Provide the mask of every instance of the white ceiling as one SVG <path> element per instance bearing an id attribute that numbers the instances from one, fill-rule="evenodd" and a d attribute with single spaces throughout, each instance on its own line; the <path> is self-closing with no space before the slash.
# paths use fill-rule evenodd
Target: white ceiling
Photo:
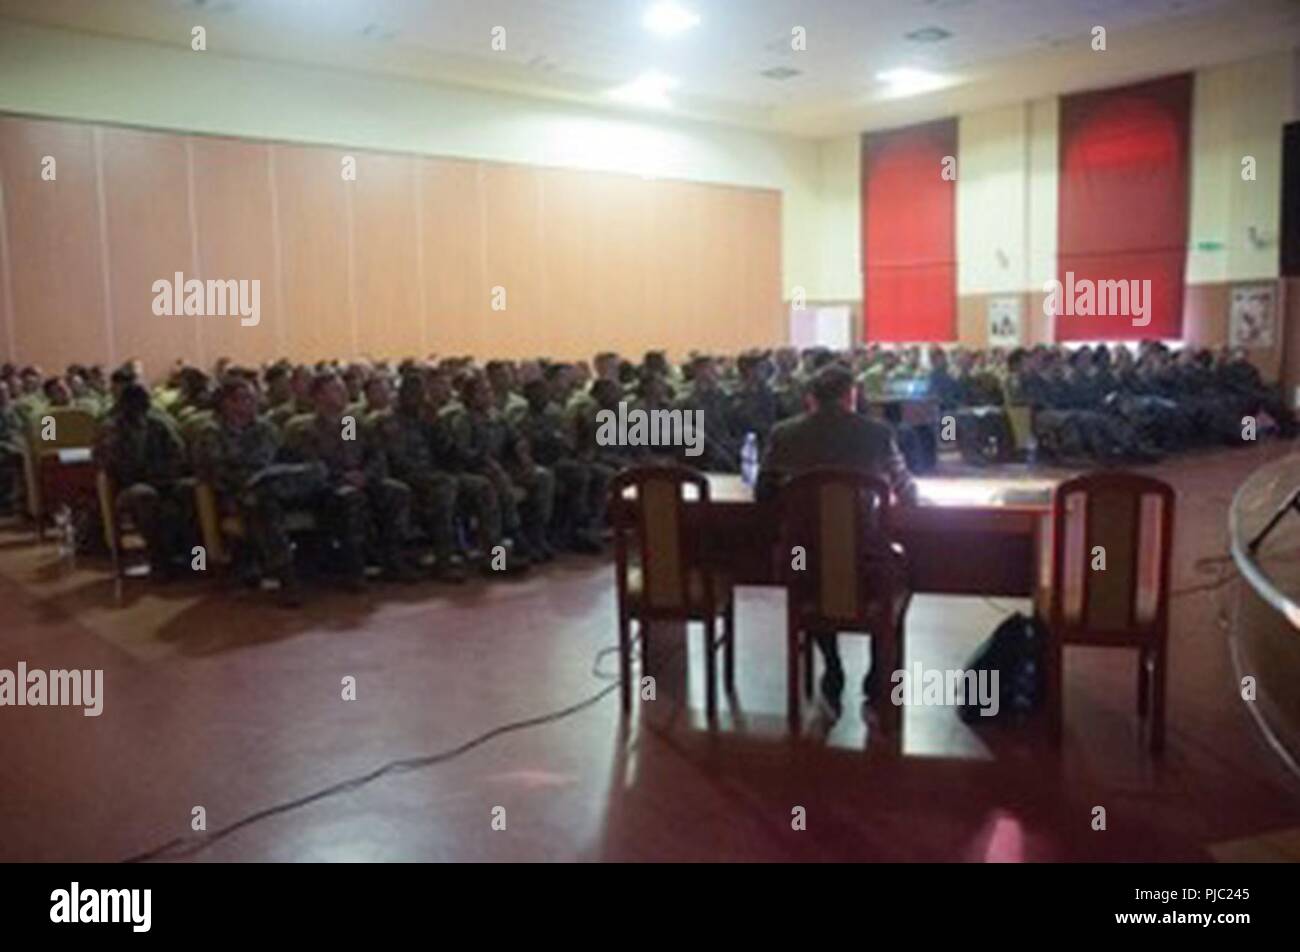
<path id="1" fill-rule="evenodd" d="M 1287 49 L 1300 43 L 1300 0 L 678 0 L 701 17 L 700 26 L 669 39 L 650 34 L 639 22 L 650 0 L 0 0 L 0 17 L 187 47 L 192 25 L 205 26 L 209 55 L 272 60 L 428 80 L 622 108 L 607 99 L 608 90 L 651 68 L 677 78 L 672 114 L 797 134 L 822 136 L 853 132 L 1039 96 L 1096 87 Z M 900 67 L 921 68 L 948 76 L 952 85 L 935 93 L 891 99 L 875 74 Z M 952 35 L 935 42 L 917 42 L 906 34 L 935 26 Z M 1107 51 L 1092 51 L 1091 30 L 1099 25 L 1107 29 Z M 491 30 L 506 27 L 506 51 L 491 49 Z M 806 30 L 807 51 L 791 49 L 792 28 Z M 800 71 L 780 82 L 761 73 L 777 66 Z"/>

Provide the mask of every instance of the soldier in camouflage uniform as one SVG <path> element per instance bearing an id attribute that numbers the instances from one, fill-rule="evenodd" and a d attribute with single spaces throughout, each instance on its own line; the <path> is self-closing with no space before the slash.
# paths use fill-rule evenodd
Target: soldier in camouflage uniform
<path id="1" fill-rule="evenodd" d="M 292 544 L 285 525 L 286 508 L 312 505 L 324 487 L 324 472 L 316 467 L 276 464 L 281 445 L 280 432 L 264 417 L 257 417 L 257 400 L 248 381 L 228 377 L 216 394 L 216 416 L 196 433 L 191 453 L 197 477 L 212 486 L 221 513 L 234 512 L 241 517 L 257 566 L 249 566 L 280 581 L 280 602 L 292 608 L 299 604 L 298 587 L 292 559 Z"/>
<path id="2" fill-rule="evenodd" d="M 766 446 L 769 433 L 777 421 L 779 401 L 763 377 L 764 359 L 756 354 L 745 354 L 738 359 L 739 384 L 729 397 L 729 427 L 731 432 L 741 439 L 749 432 L 755 433 L 761 448 Z"/>
<path id="3" fill-rule="evenodd" d="M 527 445 L 496 406 L 492 389 L 485 377 L 479 374 L 470 374 L 462 379 L 462 406 L 450 419 L 452 436 L 458 457 L 467 471 L 487 478 L 493 486 L 501 512 L 504 533 L 514 539 L 516 550 L 531 561 L 546 560 L 554 555 L 544 536 L 552 514 L 555 480 L 550 472 L 535 464 L 528 455 Z M 522 493 L 522 507 L 516 497 L 516 488 Z"/>
<path id="4" fill-rule="evenodd" d="M 464 405 L 452 397 L 454 392 L 448 373 L 440 368 L 425 374 L 427 396 L 426 415 L 430 425 L 431 450 L 434 466 L 454 476 L 459 510 L 472 520 L 477 529 L 477 547 L 481 559 L 480 570 L 487 577 L 498 576 L 492 565 L 492 550 L 503 543 L 504 535 L 502 509 L 496 488 L 490 478 L 472 470 L 458 452 L 454 431 L 456 421 L 464 410 Z M 527 571 L 531 561 L 520 551 L 515 551 L 507 561 L 506 574 L 512 574 Z"/>
<path id="5" fill-rule="evenodd" d="M 326 487 L 318 502 L 323 516 L 342 548 L 345 572 L 351 588 L 360 588 L 364 578 L 367 543 L 373 526 L 378 557 L 387 577 L 401 581 L 411 581 L 415 576 L 402 555 L 402 546 L 407 536 L 411 492 L 402 482 L 389 478 L 384 454 L 367 439 L 359 420 L 345 414 L 349 394 L 338 375 L 326 370 L 315 375 L 310 392 L 316 408 L 314 415 L 293 418 L 285 433 L 284 455 L 291 462 L 320 462 L 326 469 Z"/>
<path id="6" fill-rule="evenodd" d="M 573 551 L 595 554 L 601 550 L 598 529 L 604 515 L 605 501 L 612 470 L 592 460 L 579 459 L 576 450 L 576 428 L 557 403 L 551 400 L 551 390 L 546 380 L 532 380 L 523 388 L 528 410 L 516 424 L 519 434 L 527 441 L 533 461 L 553 472 L 555 484 L 557 531 L 561 545 Z"/>
<path id="7" fill-rule="evenodd" d="M 776 398 L 776 414 L 778 421 L 804 413 L 804 383 L 795 376 L 798 365 L 798 355 L 794 348 L 786 347 L 778 350 L 775 355 L 775 374 L 770 386 Z"/>
<path id="8" fill-rule="evenodd" d="M 303 365 L 297 365 L 289 374 L 290 399 L 279 401 L 269 412 L 269 420 L 283 433 L 291 420 L 298 416 L 309 415 L 315 411 L 310 396 L 310 389 L 313 375 L 310 369 Z"/>
<path id="9" fill-rule="evenodd" d="M 366 385 L 366 397 L 370 411 L 365 421 L 369 437 L 384 453 L 391 476 L 410 488 L 412 501 L 412 514 L 431 539 L 435 557 L 435 574 L 440 580 L 456 583 L 466 581 L 463 560 L 457 550 L 454 520 L 457 501 L 457 482 L 454 475 L 437 467 L 434 457 L 435 424 L 428 416 L 424 377 L 409 371 L 401 379 L 397 406 L 392 408 L 387 377 L 376 375 Z"/>
<path id="10" fill-rule="evenodd" d="M 526 401 L 517 391 L 515 366 L 508 361 L 492 360 L 485 365 L 487 380 L 492 389 L 495 406 L 502 414 L 507 422 L 514 424 L 527 412 L 528 406 Z"/>
<path id="11" fill-rule="evenodd" d="M 712 358 L 698 355 L 690 364 L 690 384 L 688 392 L 674 403 L 674 408 L 687 412 L 699 411 L 703 427 L 703 452 L 701 456 L 686 459 L 689 465 L 705 471 L 736 472 L 739 467 L 740 435 L 732 432 L 731 416 L 727 398 L 717 383 L 716 367 Z"/>
<path id="12" fill-rule="evenodd" d="M 101 427 L 95 451 L 96 462 L 106 471 L 116 490 L 115 505 L 119 518 L 127 515 L 145 540 L 153 573 L 159 580 L 173 576 L 184 545 L 183 527 L 191 523 L 185 517 L 192 513 L 192 487 L 183 482 L 186 466 L 185 448 L 173 425 L 151 406 L 148 391 L 137 383 L 125 388 L 115 409 Z"/>
<path id="13" fill-rule="evenodd" d="M 13 407 L 23 421 L 24 429 L 28 431 L 37 424 L 48 408 L 42 387 L 42 378 L 39 369 L 28 366 L 19 373 L 19 392 L 13 395 Z"/>
<path id="14" fill-rule="evenodd" d="M 14 508 L 20 476 L 23 470 L 23 459 L 27 450 L 26 445 L 24 422 L 12 403 L 8 384 L 0 379 L 0 513 L 8 513 Z"/>

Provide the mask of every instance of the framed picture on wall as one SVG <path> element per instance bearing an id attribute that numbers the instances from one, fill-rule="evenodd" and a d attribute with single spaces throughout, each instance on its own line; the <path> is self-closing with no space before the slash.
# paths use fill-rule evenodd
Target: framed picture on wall
<path id="1" fill-rule="evenodd" d="M 1270 284 L 1232 288 L 1229 321 L 1229 342 L 1232 347 L 1255 348 L 1272 348 L 1275 338 L 1275 287 Z"/>
<path id="2" fill-rule="evenodd" d="M 992 347 L 1013 347 L 1021 344 L 1021 298 L 1008 296 L 990 299 L 987 307 L 988 327 L 988 345 Z"/>

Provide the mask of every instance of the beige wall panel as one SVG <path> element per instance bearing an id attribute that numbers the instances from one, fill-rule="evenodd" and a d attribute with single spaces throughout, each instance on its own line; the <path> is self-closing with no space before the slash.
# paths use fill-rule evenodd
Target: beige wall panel
<path id="1" fill-rule="evenodd" d="M 349 241 L 347 189 L 356 184 L 344 181 L 341 174 L 343 153 L 338 150 L 276 145 L 274 151 L 277 205 L 280 230 L 284 309 L 287 317 L 287 354 L 296 359 L 350 358 L 355 355 L 354 316 L 349 287 Z"/>
<path id="2" fill-rule="evenodd" d="M 715 212 L 711 223 L 716 243 L 711 255 L 705 255 L 705 261 L 712 266 L 705 276 L 705 286 L 711 291 L 707 301 L 708 311 L 701 317 L 709 328 L 709 339 L 704 349 L 715 352 L 731 349 L 733 341 L 751 339 L 752 329 L 746 316 L 749 295 L 753 292 L 745 280 L 747 269 L 747 239 L 744 233 L 747 222 L 747 194 L 737 189 L 717 189 L 715 193 Z"/>
<path id="3" fill-rule="evenodd" d="M 148 378 L 159 379 L 178 360 L 197 365 L 206 364 L 199 345 L 200 326 L 204 324 L 238 322 L 238 317 L 183 314 L 184 300 L 170 300 L 173 314 L 154 315 L 154 281 L 163 280 L 172 288 L 177 271 L 188 281 L 196 277 L 189 209 L 188 166 L 185 137 L 108 127 L 102 130 L 102 164 L 107 223 L 114 338 L 119 360 L 136 358 L 142 361 Z"/>
<path id="4" fill-rule="evenodd" d="M 505 307 L 501 310 L 488 309 L 483 343 L 501 357 L 528 357 L 547 350 L 548 336 L 544 274 L 541 252 L 543 240 L 541 205 L 540 170 L 530 168 L 501 165 L 486 165 L 483 178 L 487 243 L 486 255 L 488 288 L 504 288 Z"/>
<path id="5" fill-rule="evenodd" d="M 984 347 L 987 343 L 987 295 L 978 294 L 959 296 L 957 302 L 957 341 L 960 345 L 968 347 Z"/>
<path id="6" fill-rule="evenodd" d="M 650 244 L 674 238 L 651 230 L 653 209 L 662 183 L 612 175 L 604 175 L 590 181 L 589 211 L 592 228 L 589 258 L 591 305 L 580 347 L 584 356 L 609 348 L 602 342 L 609 336 L 622 339 L 618 349 L 636 346 L 643 352 L 645 338 L 652 335 L 660 317 L 652 308 L 652 272 Z"/>
<path id="7" fill-rule="evenodd" d="M 201 350 L 209 363 L 224 356 L 240 364 L 254 365 L 285 355 L 287 334 L 281 304 L 283 291 L 277 271 L 277 250 L 273 212 L 270 152 L 269 146 L 237 140 L 195 137 L 191 138 L 195 219 L 201 272 L 205 279 L 258 281 L 259 315 L 256 325 L 245 325 L 239 320 L 205 320 L 200 327 Z"/>
<path id="8" fill-rule="evenodd" d="M 23 363 L 36 363 L 48 370 L 59 369 L 74 361 L 109 361 L 114 354 L 107 331 L 93 127 L 78 124 L 34 121 L 5 117 L 0 119 L 0 177 L 3 181 L 14 344 L 14 359 Z M 48 155 L 56 159 L 56 180 L 41 179 L 42 157 Z"/>
<path id="9" fill-rule="evenodd" d="M 545 240 L 540 250 L 542 261 L 548 331 L 548 354 L 557 357 L 572 357 L 586 354 L 593 339 L 600 334 L 603 312 L 608 312 L 608 306 L 603 307 L 598 283 L 609 279 L 610 261 L 603 262 L 596 227 L 604 176 L 586 175 L 560 170 L 541 170 L 539 174 L 544 212 Z"/>
<path id="10" fill-rule="evenodd" d="M 421 239 L 416 206 L 417 159 L 373 153 L 357 153 L 357 178 L 353 186 L 353 242 L 360 350 L 377 358 L 423 357 L 427 354 L 425 322 L 421 307 L 419 250 Z"/>
<path id="11" fill-rule="evenodd" d="M 778 346 L 785 343 L 788 333 L 781 297 L 781 264 L 782 204 L 778 193 L 747 190 L 739 193 L 745 197 L 742 231 L 737 237 L 737 245 L 741 250 L 744 263 L 744 293 L 735 297 L 741 309 L 739 331 L 742 340 L 750 341 L 757 346 Z"/>
<path id="12" fill-rule="evenodd" d="M 158 374 L 177 359 L 211 364 L 218 356 L 253 364 L 283 356 L 307 361 L 364 354 L 393 357 L 429 353 L 578 358 L 609 347 L 633 356 L 655 346 L 680 357 L 692 349 L 720 352 L 783 342 L 780 192 L 584 172 L 355 152 L 357 180 L 343 180 L 340 150 L 112 129 L 103 130 L 109 258 L 117 358 L 138 354 Z M 108 358 L 100 260 L 93 128 L 3 120 L 15 132 L 0 140 L 0 163 L 5 179 L 17 349 L 50 363 Z M 179 271 L 188 278 L 260 281 L 260 322 L 245 328 L 236 316 L 155 317 L 152 284 Z M 58 191 L 47 197 L 13 170 L 39 170 L 39 155 L 60 151 Z M 506 288 L 507 310 L 490 310 L 492 286 Z"/>
<path id="13" fill-rule="evenodd" d="M 482 167 L 481 163 L 430 159 L 419 161 L 419 194 L 422 236 L 422 268 L 425 293 L 428 349 L 443 355 L 480 354 L 490 311 L 489 284 L 486 280 Z"/>
<path id="14" fill-rule="evenodd" d="M 684 331 L 696 322 L 691 312 L 695 278 L 695 262 L 683 259 L 683 253 L 695 247 L 698 231 L 692 216 L 692 193 L 689 184 L 677 182 L 656 182 L 651 193 L 645 266 L 647 275 L 646 296 L 647 327 L 638 334 L 633 327 L 620 327 L 620 344 L 614 345 L 621 353 L 638 354 L 649 347 L 658 346 L 670 351 L 670 356 L 684 356 L 682 345 Z M 642 342 L 656 335 L 663 343 L 648 345 Z"/>

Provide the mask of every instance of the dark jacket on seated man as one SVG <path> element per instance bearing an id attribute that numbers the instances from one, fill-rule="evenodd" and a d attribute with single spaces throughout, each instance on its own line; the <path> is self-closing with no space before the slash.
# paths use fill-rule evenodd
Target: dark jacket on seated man
<path id="1" fill-rule="evenodd" d="M 852 376 L 846 368 L 831 366 L 819 371 L 809 387 L 816 405 L 814 411 L 780 422 L 771 430 L 756 489 L 759 500 L 773 496 L 788 478 L 816 468 L 831 467 L 854 469 L 882 478 L 890 485 L 898 502 L 909 503 L 916 501 L 916 486 L 888 425 L 848 410 L 852 387 Z"/>

